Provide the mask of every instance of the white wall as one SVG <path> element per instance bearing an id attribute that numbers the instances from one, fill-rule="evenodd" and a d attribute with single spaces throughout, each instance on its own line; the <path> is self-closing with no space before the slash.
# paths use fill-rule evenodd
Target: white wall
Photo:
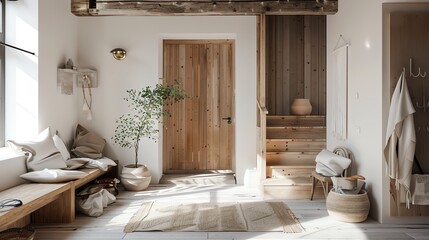
<path id="1" fill-rule="evenodd" d="M 6 42 L 36 53 L 36 57 L 10 48 L 6 48 L 6 139 L 28 140 L 37 135 L 40 130 L 50 126 L 53 131 L 58 130 L 63 138 L 70 140 L 76 123 L 78 119 L 77 105 L 77 95 L 68 96 L 57 93 L 57 68 L 65 63 L 68 58 L 77 59 L 77 18 L 71 14 L 69 1 L 45 0 L 36 1 L 30 0 L 22 0 L 17 2 L 7 1 L 6 28 Z"/>
<path id="2" fill-rule="evenodd" d="M 357 173 L 365 176 L 367 180 L 371 203 L 371 216 L 377 220 L 384 223 L 423 223 L 428 221 L 428 217 L 412 218 L 394 218 L 389 216 L 389 188 L 388 179 L 385 174 L 385 163 L 383 155 L 384 139 L 389 103 L 389 76 L 385 75 L 386 58 L 386 54 L 383 55 L 383 49 L 388 50 L 387 45 L 383 46 L 382 4 L 394 2 L 411 2 L 411 1 L 377 0 L 339 0 L 339 11 L 336 15 L 328 16 L 327 24 L 328 60 L 328 79 L 332 78 L 333 59 L 330 54 L 338 40 L 340 33 L 351 45 L 349 52 L 349 129 L 349 138 L 343 142 L 335 140 L 329 127 L 331 121 L 328 115 L 328 148 L 331 149 L 340 144 L 351 149 L 356 159 L 355 169 Z M 328 95 L 333 95 L 332 88 L 328 81 Z"/>
<path id="3" fill-rule="evenodd" d="M 133 162 L 133 149 L 123 149 L 113 143 L 111 139 L 114 133 L 116 119 L 127 111 L 127 107 L 123 99 L 128 88 L 139 88 L 149 85 L 154 86 L 162 76 L 162 39 L 174 38 L 205 39 L 232 38 L 236 40 L 236 89 L 235 93 L 236 109 L 235 113 L 236 127 L 235 133 L 236 139 L 235 166 L 238 182 L 242 184 L 245 168 L 256 167 L 256 55 L 256 17 L 97 17 L 80 17 L 79 22 L 79 39 L 78 43 L 79 51 L 78 61 L 82 66 L 97 69 L 99 74 L 99 87 L 93 90 L 93 119 L 90 123 L 83 118 L 79 119 L 82 124 L 98 133 L 107 140 L 107 155 L 112 158 L 118 159 L 122 165 Z M 152 182 L 157 182 L 162 174 L 162 141 L 143 140 L 140 150 L 141 162 L 147 164 L 153 175 Z M 117 47 L 121 47 L 128 51 L 127 59 L 121 61 L 114 60 L 109 51 Z"/>
<path id="4" fill-rule="evenodd" d="M 39 115 L 38 108 L 38 58 L 36 57 L 11 48 L 6 48 L 6 56 L 5 74 L 6 78 L 5 85 L 5 98 L 7 99 L 5 103 L 6 140 L 11 139 L 23 140 L 36 135 L 38 131 L 38 119 Z M 12 2 L 6 1 L 6 36 L 5 41 L 9 44 L 25 49 L 32 52 L 38 53 L 38 1 L 27 0 L 27 1 Z"/>
<path id="5" fill-rule="evenodd" d="M 335 146 L 347 146 L 353 153 L 355 158 L 354 169 L 357 173 L 366 177 L 371 203 L 371 215 L 377 219 L 381 215 L 382 169 L 382 148 L 381 144 L 382 138 L 382 110 L 381 97 L 382 87 L 381 20 L 381 4 L 373 0 L 362 0 L 358 1 L 348 0 L 340 0 L 338 13 L 327 18 L 328 79 L 328 113 L 331 101 L 331 97 L 335 95 L 331 90 L 332 69 L 334 64 L 331 52 L 334 48 L 340 35 L 350 42 L 349 55 L 349 72 L 348 125 L 348 140 L 344 142 L 336 141 L 332 134 L 330 115 L 328 118 L 327 141 L 328 148 L 332 150 Z M 377 22 L 377 15 L 380 20 Z"/>
<path id="6" fill-rule="evenodd" d="M 80 64 L 77 60 L 78 50 L 77 44 L 78 40 L 78 28 L 77 24 L 78 20 L 71 12 L 70 5 L 70 1 L 46 0 L 39 0 L 39 100 L 39 131 L 51 126 L 51 132 L 58 130 L 61 136 L 66 142 L 71 141 L 76 124 L 78 121 L 81 105 L 78 97 L 81 90 L 77 88 L 74 82 L 74 95 L 68 95 L 60 94 L 57 90 L 57 68 L 63 67 L 68 58 L 73 60 L 76 65 Z M 38 1 L 26 0 L 29 2 L 36 2 Z"/>

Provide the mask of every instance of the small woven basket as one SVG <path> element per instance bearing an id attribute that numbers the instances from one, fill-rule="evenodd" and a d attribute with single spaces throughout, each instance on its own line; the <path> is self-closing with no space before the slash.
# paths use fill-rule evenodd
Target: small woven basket
<path id="1" fill-rule="evenodd" d="M 353 223 L 365 221 L 368 217 L 370 206 L 368 195 L 366 190 L 362 190 L 360 194 L 353 195 L 351 194 L 340 194 L 335 192 L 331 189 L 326 200 L 327 210 L 330 216 L 340 221 Z"/>
<path id="2" fill-rule="evenodd" d="M 28 226 L 27 227 L 21 228 L 11 228 L 0 232 L 0 240 L 33 240 L 35 235 L 35 231 L 32 227 Z"/>

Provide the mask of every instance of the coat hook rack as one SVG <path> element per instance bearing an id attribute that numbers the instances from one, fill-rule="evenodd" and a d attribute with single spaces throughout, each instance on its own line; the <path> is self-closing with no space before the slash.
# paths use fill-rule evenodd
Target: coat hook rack
<path id="1" fill-rule="evenodd" d="M 423 127 L 419 126 L 417 128 L 417 132 L 429 132 L 429 125 L 427 125 Z"/>
<path id="2" fill-rule="evenodd" d="M 410 58 L 410 77 L 416 77 L 414 78 L 421 77 L 423 78 L 426 77 L 427 73 L 426 72 L 422 73 L 421 70 L 420 66 L 418 69 L 418 73 L 416 74 L 414 74 L 412 68 L 413 70 L 412 65 L 412 58 Z"/>
<path id="3" fill-rule="evenodd" d="M 416 107 L 418 108 L 422 108 L 424 113 L 425 111 L 426 113 L 426 108 L 429 108 L 429 102 L 426 102 L 425 95 L 423 95 L 423 103 L 420 105 L 418 101 L 416 101 Z"/>

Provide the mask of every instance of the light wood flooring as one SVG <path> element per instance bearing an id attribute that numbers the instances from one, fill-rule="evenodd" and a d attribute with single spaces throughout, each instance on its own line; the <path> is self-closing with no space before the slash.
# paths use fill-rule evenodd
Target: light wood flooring
<path id="1" fill-rule="evenodd" d="M 135 192 L 122 191 L 117 197 L 117 201 L 105 209 L 104 214 L 97 218 L 93 218 L 78 214 L 75 222 L 71 224 L 36 226 L 36 239 L 54 239 L 58 240 L 69 239 L 152 239 L 156 240 L 171 239 L 184 239 L 188 240 L 209 239 L 288 239 L 429 239 L 429 225 L 408 226 L 404 225 L 382 225 L 370 219 L 363 223 L 357 224 L 349 224 L 336 221 L 328 216 L 324 200 L 289 200 L 285 201 L 299 220 L 306 231 L 302 233 L 292 234 L 287 234 L 280 232 L 159 232 L 145 232 L 123 233 L 123 229 L 131 217 L 139 208 L 142 202 L 154 200 L 182 203 L 191 202 L 202 202 L 261 201 L 262 197 L 256 189 L 251 189 L 236 185 L 152 185 L 147 191 Z"/>

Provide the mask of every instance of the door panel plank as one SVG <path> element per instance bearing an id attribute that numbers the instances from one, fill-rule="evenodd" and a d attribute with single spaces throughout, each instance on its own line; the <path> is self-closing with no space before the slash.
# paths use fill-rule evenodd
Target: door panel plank
<path id="1" fill-rule="evenodd" d="M 200 155 L 200 134 L 199 130 L 200 118 L 199 112 L 200 90 L 199 86 L 200 82 L 200 63 L 199 65 L 200 59 L 200 49 L 199 45 L 192 45 L 192 64 L 193 76 L 195 80 L 193 83 L 192 104 L 192 130 L 193 128 L 192 137 L 192 159 L 193 163 L 192 165 L 192 169 L 198 169 L 201 162 Z"/>
<path id="2" fill-rule="evenodd" d="M 186 101 L 182 101 L 177 104 L 180 106 L 178 115 L 179 119 L 178 130 L 179 136 L 179 140 L 178 144 L 179 148 L 178 156 L 179 168 L 181 169 L 185 169 L 186 165 L 185 164 L 186 159 L 185 158 L 185 134 L 184 130 L 186 126 L 185 117 L 185 105 Z M 179 45 L 179 82 L 184 83 L 185 77 L 185 63 L 186 55 L 185 57 L 186 52 L 185 45 Z M 184 86 L 184 87 L 186 91 L 186 86 Z"/>
<path id="3" fill-rule="evenodd" d="M 185 138 L 185 155 L 184 159 L 185 169 L 193 169 L 194 161 L 192 154 L 193 150 L 193 140 L 192 142 L 193 134 L 192 112 L 193 110 L 193 97 L 191 98 L 186 98 L 182 101 L 185 106 L 185 124 L 184 128 Z M 193 52 L 192 45 L 185 45 L 185 71 L 184 86 L 186 94 L 190 96 L 194 96 L 193 91 L 193 65 L 192 61 Z"/>
<path id="4" fill-rule="evenodd" d="M 201 72 L 200 84 L 201 98 L 201 102 L 199 114 L 201 119 L 201 127 L 200 129 L 202 141 L 201 152 L 201 160 L 200 169 L 207 169 L 208 150 L 207 148 L 208 144 L 207 139 L 208 139 L 207 134 L 208 130 L 207 119 L 207 95 L 208 97 L 207 90 L 207 68 L 208 64 L 207 59 L 208 58 L 207 51 L 207 45 L 205 44 L 200 46 Z"/>

